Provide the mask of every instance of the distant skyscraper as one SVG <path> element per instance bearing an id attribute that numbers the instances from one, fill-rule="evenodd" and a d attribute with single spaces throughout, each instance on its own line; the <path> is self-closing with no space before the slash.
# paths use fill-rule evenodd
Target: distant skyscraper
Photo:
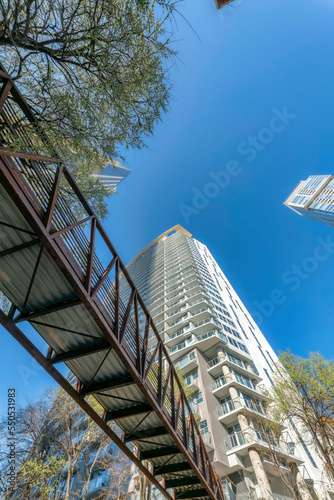
<path id="1" fill-rule="evenodd" d="M 308 177 L 308 179 L 300 182 L 284 203 L 285 205 L 301 215 L 303 215 L 311 219 L 326 223 L 334 227 L 334 178 L 330 175 L 313 175 Z"/>
<path id="2" fill-rule="evenodd" d="M 117 187 L 132 171 L 124 167 L 117 161 L 114 161 L 106 165 L 106 166 L 102 171 L 93 173 L 91 177 L 97 177 L 103 184 L 107 188 L 110 193 L 117 193 Z"/>
<path id="3" fill-rule="evenodd" d="M 293 421 L 282 423 L 280 437 L 274 438 L 266 424 L 272 420 L 266 391 L 271 385 L 277 357 L 206 246 L 193 238 L 189 232 L 178 225 L 151 242 L 128 266 L 128 270 L 147 306 L 150 311 L 172 361 L 183 373 L 185 381 L 193 392 L 189 400 L 194 412 L 198 417 L 200 430 L 210 458 L 222 480 L 226 500 L 289 500 L 296 497 L 286 486 L 283 479 L 293 471 L 297 478 L 298 498 L 305 500 L 316 498 L 329 500 L 329 487 L 323 481 L 323 465 L 313 448 L 308 446 L 309 439 Z M 171 478 L 183 481 L 189 470 L 180 466 L 171 473 Z M 154 465 L 176 464 L 172 455 L 157 459 Z M 135 487 L 136 474 L 131 481 L 132 500 L 140 500 Z M 148 351 L 154 351 L 157 340 L 153 334 L 148 341 Z M 138 420 L 138 425 L 150 427 L 151 422 Z M 139 315 L 139 322 L 145 327 L 145 315 Z M 192 499 L 192 491 L 178 497 Z M 155 443 L 165 447 L 164 440 L 156 438 Z M 162 500 L 157 491 L 153 491 L 155 500 Z M 275 460 L 270 452 L 273 446 L 276 454 Z"/>

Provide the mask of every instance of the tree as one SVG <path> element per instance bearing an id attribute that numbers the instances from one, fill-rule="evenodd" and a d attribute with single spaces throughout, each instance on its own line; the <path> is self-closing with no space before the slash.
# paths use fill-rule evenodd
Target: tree
<path id="1" fill-rule="evenodd" d="M 29 404 L 17 413 L 17 433 L 20 437 L 20 445 L 17 451 L 17 490 L 14 498 L 18 500 L 26 500 L 34 498 L 66 500 L 77 498 L 81 500 L 86 499 L 92 474 L 98 471 L 109 471 L 112 478 L 111 490 L 120 499 L 129 478 L 130 462 L 124 454 L 115 454 L 113 450 L 113 444 L 108 436 L 91 420 L 62 389 L 50 390 L 36 402 Z M 4 480 L 8 461 L 8 452 L 6 448 L 6 437 L 4 436 L 4 444 L 1 456 L 0 487 L 5 494 L 4 498 L 11 498 L 8 486 Z M 97 412 L 102 413 L 103 409 L 91 395 L 90 404 Z M 75 477 L 76 487 L 72 488 L 72 481 Z"/>
<path id="2" fill-rule="evenodd" d="M 271 395 L 276 408 L 287 419 L 293 419 L 295 423 L 300 425 L 304 433 L 306 442 L 308 435 L 324 463 L 325 469 L 329 477 L 334 482 L 334 361 L 326 360 L 318 353 L 311 353 L 307 360 L 287 352 L 280 355 L 279 361 L 284 370 L 275 376 L 275 384 L 271 391 Z"/>
<path id="3" fill-rule="evenodd" d="M 100 170 L 108 163 L 108 159 L 123 158 L 119 150 L 130 147 L 141 148 L 168 105 L 171 89 L 169 70 L 175 54 L 172 44 L 171 24 L 178 0 L 0 0 L 0 58 L 5 61 L 6 68 L 30 105 L 60 155 L 76 174 L 83 170 L 90 173 Z M 34 138 L 35 130 L 26 126 L 24 130 Z M 86 185 L 88 194 L 92 192 L 91 187 Z"/>
<path id="4" fill-rule="evenodd" d="M 51 443 L 57 436 L 57 429 L 52 414 L 52 394 L 46 394 L 43 398 L 33 403 L 28 403 L 25 407 L 18 410 L 16 417 L 16 434 L 21 437 L 16 442 L 16 452 L 15 461 L 17 477 L 16 481 L 17 487 L 15 498 L 22 499 L 32 498 L 34 490 L 38 490 L 40 498 L 55 498 L 60 478 L 64 465 L 63 456 L 51 456 Z M 1 436 L 1 461 L 2 491 L 5 495 L 4 498 L 12 498 L 9 485 L 6 479 L 8 475 L 9 453 L 7 445 L 7 436 L 6 431 L 8 424 L 5 416 L 1 425 L 3 432 Z"/>
<path id="5" fill-rule="evenodd" d="M 111 460 L 109 455 L 103 455 L 100 460 L 100 466 L 112 479 L 104 489 L 101 494 L 101 499 L 125 500 L 127 500 L 129 496 L 127 492 L 127 486 L 129 482 L 129 478 L 131 477 L 131 461 L 121 452 Z"/>

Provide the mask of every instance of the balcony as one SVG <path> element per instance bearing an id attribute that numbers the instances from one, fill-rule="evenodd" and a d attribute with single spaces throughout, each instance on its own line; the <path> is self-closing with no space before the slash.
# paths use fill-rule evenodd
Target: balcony
<path id="1" fill-rule="evenodd" d="M 247 355 L 247 361 L 241 360 L 240 359 L 240 363 L 233 359 L 228 357 L 227 353 L 222 353 L 220 357 L 216 356 L 207 362 L 207 369 L 209 373 L 213 376 L 217 375 L 222 372 L 222 364 L 227 364 L 227 365 L 235 368 L 246 376 L 250 376 L 259 381 L 263 379 L 260 377 L 259 372 L 255 365 L 250 364 Z M 227 349 L 232 350 L 229 344 L 226 347 Z M 233 354 L 235 354 L 235 348 L 233 348 Z M 245 353 L 242 352 L 243 357 L 245 357 Z M 239 353 L 237 354 L 241 357 Z"/>
<path id="2" fill-rule="evenodd" d="M 176 332 L 177 328 L 174 327 L 176 327 L 182 323 L 185 323 L 190 317 L 189 313 L 185 313 L 185 314 L 177 319 L 168 324 L 167 322 L 166 332 L 167 332 L 170 337 L 171 335 L 171 334 Z"/>
<path id="3" fill-rule="evenodd" d="M 202 429 L 201 428 L 200 432 L 205 446 L 208 452 L 213 450 L 214 448 L 211 432 L 208 431 L 208 427 L 206 427 Z"/>
<path id="4" fill-rule="evenodd" d="M 187 292 L 186 298 L 189 299 L 196 296 L 201 295 L 202 295 L 207 299 L 209 300 L 209 298 L 205 291 L 203 290 L 198 290 L 193 293 L 189 294 Z M 191 292 L 191 289 L 190 290 Z"/>
<path id="5" fill-rule="evenodd" d="M 304 480 L 307 484 L 312 486 L 314 482 L 305 466 L 306 465 L 301 465 L 300 467 L 299 465 L 299 470 Z"/>
<path id="6" fill-rule="evenodd" d="M 271 419 L 270 413 L 263 403 L 259 401 L 249 401 L 239 397 L 232 400 L 228 401 L 221 405 L 216 408 L 218 419 L 225 425 L 229 425 L 237 420 L 237 416 L 240 412 L 240 410 L 244 410 L 241 413 L 259 416 L 266 418 Z"/>
<path id="7" fill-rule="evenodd" d="M 207 293 L 202 282 L 199 282 L 195 284 L 190 286 L 188 286 L 186 287 L 185 292 L 187 296 L 191 291 L 192 295 L 189 296 L 193 296 L 200 293 L 204 295 L 207 295 Z"/>
<path id="8" fill-rule="evenodd" d="M 172 312 L 168 314 L 167 315 L 168 318 L 170 318 L 178 314 L 183 311 L 189 307 L 189 305 L 190 304 L 186 303 L 181 307 L 180 307 Z M 176 304 L 183 301 L 180 300 L 175 303 Z"/>
<path id="9" fill-rule="evenodd" d="M 186 293 L 184 292 L 186 291 L 182 288 L 181 290 L 179 287 L 176 287 L 177 292 L 172 294 L 168 299 L 166 296 L 166 302 L 170 301 L 170 300 L 174 299 L 182 294 Z M 167 295 L 170 293 L 171 293 L 170 291 Z M 173 303 L 172 305 L 174 305 Z"/>
<path id="10" fill-rule="evenodd" d="M 196 334 L 198 334 L 204 332 L 207 328 L 207 327 L 212 325 L 216 327 L 220 328 L 220 324 L 214 318 L 210 316 L 195 323 L 191 323 L 192 327 L 192 330 L 196 330 Z M 224 339 L 227 343 L 227 339 L 225 334 L 221 333 L 221 334 L 224 338 Z"/>
<path id="11" fill-rule="evenodd" d="M 190 338 L 179 344 L 173 347 L 169 348 L 169 354 L 173 362 L 179 357 L 183 355 L 195 345 L 198 348 L 204 351 L 214 346 L 217 342 L 222 341 L 226 344 L 226 336 L 216 330 L 213 330 L 197 336 L 193 334 Z M 206 342 L 201 345 L 204 340 Z"/>
<path id="12" fill-rule="evenodd" d="M 244 377 L 238 377 L 233 373 L 229 373 L 228 375 L 222 376 L 211 384 L 211 388 L 212 392 L 215 396 L 220 397 L 225 396 L 228 392 L 228 388 L 231 384 L 242 390 L 246 390 L 249 394 L 256 397 L 260 397 L 262 399 L 266 399 L 267 390 L 263 384 L 257 384 L 249 379 L 247 379 Z"/>
<path id="13" fill-rule="evenodd" d="M 191 371 L 198 367 L 198 364 L 195 352 L 191 352 L 189 355 L 184 358 L 178 363 L 178 367 L 183 373 L 185 375 Z"/>
<path id="14" fill-rule="evenodd" d="M 186 299 L 186 295 L 185 297 L 184 292 L 181 292 L 181 294 L 182 296 L 177 300 L 173 302 L 171 303 L 173 304 L 168 305 L 168 311 L 169 311 L 176 306 L 181 303 L 184 303 Z M 178 296 L 180 296 L 179 292 L 177 295 Z"/>
<path id="15" fill-rule="evenodd" d="M 265 455 L 275 454 L 283 458 L 290 460 L 290 462 L 293 457 L 293 461 L 299 465 L 303 463 L 303 461 L 299 456 L 296 449 L 295 444 L 291 439 L 287 432 L 284 437 L 282 434 L 279 440 L 275 438 L 268 433 L 267 434 L 256 430 L 249 426 L 246 430 L 242 431 L 236 432 L 225 438 L 224 442 L 227 455 L 233 453 L 237 453 L 242 456 L 247 456 L 249 448 L 255 445 L 257 449 Z"/>
<path id="16" fill-rule="evenodd" d="M 199 382 L 198 378 L 193 378 L 193 376 L 189 382 L 186 379 L 189 388 L 194 392 L 197 392 L 199 389 Z"/>

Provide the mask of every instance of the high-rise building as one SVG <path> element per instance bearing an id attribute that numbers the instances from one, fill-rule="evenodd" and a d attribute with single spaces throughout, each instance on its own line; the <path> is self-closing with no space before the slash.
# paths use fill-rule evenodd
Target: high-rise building
<path id="1" fill-rule="evenodd" d="M 105 166 L 102 171 L 96 172 L 91 176 L 98 178 L 108 190 L 110 194 L 111 193 L 117 193 L 117 187 L 132 171 L 124 167 L 117 161 L 112 161 Z"/>
<path id="2" fill-rule="evenodd" d="M 191 405 L 199 420 L 199 426 L 211 460 L 222 478 L 226 499 L 282 499 L 296 498 L 289 489 L 282 477 L 294 476 L 297 480 L 300 499 L 311 500 L 315 490 L 318 498 L 329 499 L 332 491 L 324 482 L 322 462 L 294 423 L 282 425 L 279 438 L 273 436 L 265 424 L 272 418 L 267 402 L 267 389 L 271 387 L 276 355 L 266 339 L 257 326 L 206 246 L 192 238 L 191 234 L 180 226 L 176 226 L 152 242 L 129 264 L 128 269 L 152 316 L 173 362 L 182 372 L 186 382 L 192 390 Z M 156 340 L 153 335 L 149 340 L 148 349 L 153 351 Z M 164 457 L 168 461 L 174 457 Z M 153 498 L 159 498 L 158 492 Z"/>
<path id="3" fill-rule="evenodd" d="M 308 179 L 300 182 L 284 203 L 287 206 L 299 214 L 311 219 L 326 223 L 332 226 L 334 225 L 334 178 L 330 175 L 313 175 L 308 177 Z"/>

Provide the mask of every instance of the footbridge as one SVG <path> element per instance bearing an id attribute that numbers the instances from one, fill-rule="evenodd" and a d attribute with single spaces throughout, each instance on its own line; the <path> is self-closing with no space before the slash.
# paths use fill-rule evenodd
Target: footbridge
<path id="1" fill-rule="evenodd" d="M 169 500 L 194 498 L 223 500 L 222 484 L 211 463 L 194 416 L 172 363 L 149 313 L 117 252 L 96 215 L 41 127 L 24 98 L 4 68 L 0 65 L 0 288 L 12 306 L 0 311 L 0 323 L 37 361 Z M 41 352 L 20 328 L 27 321 L 46 342 L 45 353 Z M 73 375 L 67 380 L 56 367 L 64 362 Z M 89 403 L 92 394 L 102 406 L 101 412 L 95 411 Z M 148 338 L 156 337 L 155 349 L 147 350 Z"/>

